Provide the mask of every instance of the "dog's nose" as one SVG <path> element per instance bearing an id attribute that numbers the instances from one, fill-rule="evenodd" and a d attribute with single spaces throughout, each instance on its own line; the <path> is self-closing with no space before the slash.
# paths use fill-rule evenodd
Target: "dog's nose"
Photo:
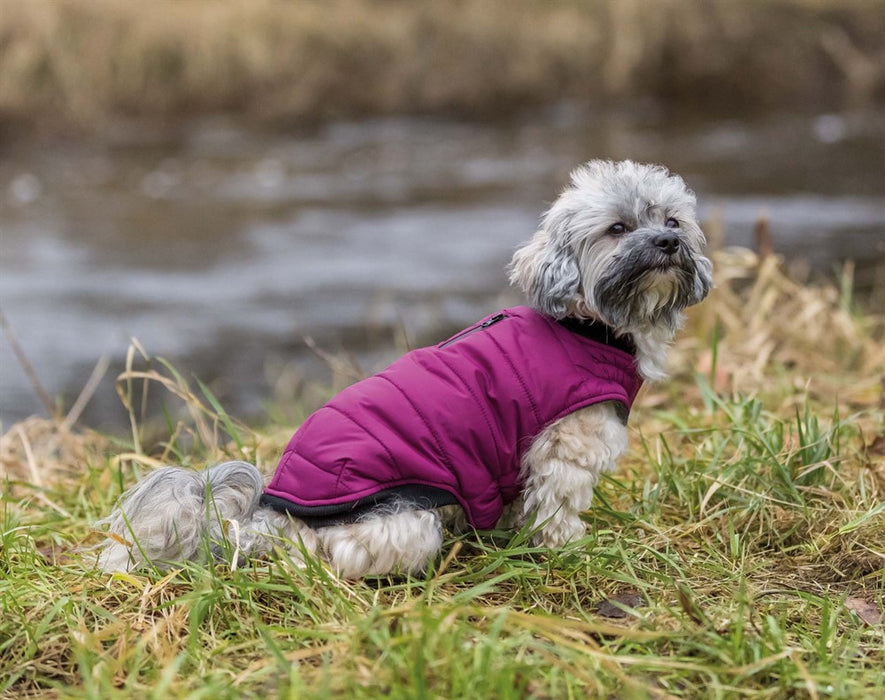
<path id="1" fill-rule="evenodd" d="M 667 255 L 672 255 L 679 249 L 679 240 L 677 236 L 671 233 L 661 233 L 653 238 L 653 244 L 660 249 Z"/>

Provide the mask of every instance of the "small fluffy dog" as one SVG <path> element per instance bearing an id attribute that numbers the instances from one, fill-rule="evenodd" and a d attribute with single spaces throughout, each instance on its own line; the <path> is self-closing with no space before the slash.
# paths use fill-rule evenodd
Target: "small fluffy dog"
<path id="1" fill-rule="evenodd" d="M 342 577 L 422 572 L 437 555 L 443 542 L 443 521 L 483 529 L 531 524 L 537 544 L 556 548 L 586 533 L 579 514 L 589 507 L 600 473 L 611 471 L 627 446 L 626 418 L 642 380 L 664 379 L 667 349 L 682 321 L 684 308 L 702 301 L 711 287 L 711 263 L 701 252 L 706 241 L 696 219 L 694 194 L 664 167 L 630 162 L 592 161 L 574 171 L 569 184 L 543 218 L 539 232 L 515 253 L 510 268 L 511 280 L 525 292 L 529 305 L 496 313 L 439 345 L 410 352 L 383 372 L 351 386 L 310 417 L 294 435 L 269 486 L 250 463 L 230 462 L 199 472 L 173 467 L 157 470 L 124 494 L 114 512 L 101 522 L 108 526 L 108 540 L 99 548 L 98 565 L 105 571 L 129 570 L 149 562 L 161 565 L 216 556 L 232 545 L 238 555 L 263 555 L 280 543 L 298 557 L 305 551 L 319 555 Z"/>

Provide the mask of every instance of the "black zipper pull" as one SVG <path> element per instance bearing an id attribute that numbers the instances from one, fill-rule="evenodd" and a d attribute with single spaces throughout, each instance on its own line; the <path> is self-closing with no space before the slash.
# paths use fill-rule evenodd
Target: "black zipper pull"
<path id="1" fill-rule="evenodd" d="M 508 317 L 505 313 L 499 312 L 486 320 L 460 333 L 436 347 L 442 349 L 472 334 L 485 329 Z"/>

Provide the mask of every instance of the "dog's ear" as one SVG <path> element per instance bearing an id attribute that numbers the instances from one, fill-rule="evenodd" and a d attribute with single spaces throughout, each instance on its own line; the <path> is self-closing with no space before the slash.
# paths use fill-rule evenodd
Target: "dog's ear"
<path id="1" fill-rule="evenodd" d="M 712 262 L 706 257 L 700 254 L 696 260 L 696 266 L 697 272 L 694 283 L 693 293 L 687 305 L 697 304 L 705 298 L 713 286 L 712 269 Z"/>
<path id="2" fill-rule="evenodd" d="M 561 237 L 552 235 L 547 227 L 536 233 L 530 241 L 515 252 L 509 267 L 510 281 L 522 289 L 531 305 L 543 313 L 556 318 L 561 318 L 567 315 L 578 295 L 581 281 L 579 265 L 572 251 L 560 241 Z"/>

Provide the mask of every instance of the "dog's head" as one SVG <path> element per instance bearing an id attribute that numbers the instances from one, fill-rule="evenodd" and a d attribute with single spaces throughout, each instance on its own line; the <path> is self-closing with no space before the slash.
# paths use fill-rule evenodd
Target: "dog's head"
<path id="1" fill-rule="evenodd" d="M 574 170 L 569 184 L 543 218 L 541 228 L 529 242 L 515 253 L 510 268 L 511 280 L 525 292 L 532 307 L 557 319 L 569 316 L 600 320 L 618 330 L 631 331 L 663 326 L 676 330 L 684 308 L 702 301 L 712 285 L 712 264 L 701 252 L 706 241 L 696 219 L 696 198 L 680 177 L 661 166 L 596 160 Z"/>

